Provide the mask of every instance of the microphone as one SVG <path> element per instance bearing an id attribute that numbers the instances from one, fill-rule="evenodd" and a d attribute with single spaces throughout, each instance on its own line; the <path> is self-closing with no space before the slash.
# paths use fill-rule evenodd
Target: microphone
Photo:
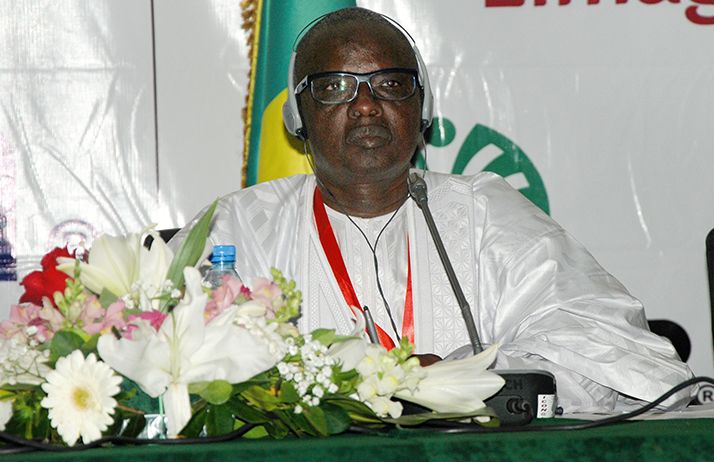
<path id="1" fill-rule="evenodd" d="M 365 305 L 363 308 L 363 316 L 364 316 L 367 333 L 371 343 L 376 344 L 380 344 L 378 335 L 374 321 L 369 308 Z"/>
<path id="2" fill-rule="evenodd" d="M 464 295 L 438 231 L 432 216 L 428 205 L 427 188 L 426 182 L 415 173 L 411 173 L 408 178 L 408 188 L 411 196 L 422 211 L 429 231 L 431 235 L 453 291 L 459 305 L 466 326 L 470 342 L 475 355 L 483 351 L 482 347 L 471 311 L 469 304 Z"/>

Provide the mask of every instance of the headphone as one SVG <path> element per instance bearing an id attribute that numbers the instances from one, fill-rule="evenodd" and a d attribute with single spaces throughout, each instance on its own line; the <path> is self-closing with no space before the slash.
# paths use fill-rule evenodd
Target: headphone
<path id="1" fill-rule="evenodd" d="M 302 120 L 295 92 L 294 75 L 294 70 L 297 54 L 296 50 L 305 33 L 301 33 L 300 39 L 295 43 L 290 58 L 288 70 L 288 97 L 282 108 L 283 120 L 285 126 L 288 132 L 299 139 L 303 141 L 307 140 L 307 133 Z M 385 15 L 380 15 L 386 20 L 396 27 L 407 39 L 411 47 L 417 62 L 418 78 L 418 83 L 423 92 L 423 98 L 421 112 L 421 122 L 420 127 L 422 134 L 430 125 L 432 120 L 433 108 L 433 94 L 430 87 L 426 66 L 416 45 L 412 37 L 399 23 Z M 312 27 L 323 19 L 326 15 L 322 15 L 306 27 Z"/>

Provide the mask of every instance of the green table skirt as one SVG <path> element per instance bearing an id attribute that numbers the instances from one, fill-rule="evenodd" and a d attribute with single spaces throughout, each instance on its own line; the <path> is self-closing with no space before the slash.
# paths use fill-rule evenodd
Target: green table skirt
<path id="1" fill-rule="evenodd" d="M 442 434 L 425 430 L 402 430 L 383 435 L 346 434 L 335 437 L 275 440 L 239 440 L 223 443 L 180 445 L 134 446 L 115 447 L 69 452 L 38 452 L 1 456 L 1 461 L 120 461 L 124 462 L 155 461 L 295 461 L 312 460 L 324 462 L 333 461 L 385 462 L 398 460 L 411 462 L 426 461 L 464 461 L 469 460 L 507 462 L 576 460 L 574 461 L 714 461 L 714 419 L 690 419 L 686 420 L 664 420 L 626 423 L 602 428 L 572 431 L 460 434 Z M 538 424 L 543 425 L 559 424 L 565 421 L 553 419 Z"/>

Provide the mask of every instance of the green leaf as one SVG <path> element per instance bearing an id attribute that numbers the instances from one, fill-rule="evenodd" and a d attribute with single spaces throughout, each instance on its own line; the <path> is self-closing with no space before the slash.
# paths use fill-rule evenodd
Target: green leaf
<path id="1" fill-rule="evenodd" d="M 188 386 L 188 390 L 190 394 L 195 394 L 199 395 L 209 386 L 207 385 L 211 382 L 205 381 L 201 381 L 197 382 L 191 383 Z"/>
<path id="2" fill-rule="evenodd" d="M 127 390 L 121 389 L 119 393 L 114 397 L 118 402 L 122 402 L 131 400 L 137 395 L 138 389 L 136 388 L 132 388 L 134 389 Z"/>
<path id="3" fill-rule="evenodd" d="M 210 228 L 211 221 L 219 200 L 215 200 L 201 218 L 196 223 L 188 234 L 175 255 L 171 263 L 167 272 L 167 279 L 171 280 L 176 288 L 182 288 L 184 284 L 183 268 L 190 266 L 195 266 L 203 253 Z"/>
<path id="4" fill-rule="evenodd" d="M 34 416 L 35 418 L 33 422 L 33 432 L 34 436 L 41 438 L 45 437 L 51 434 L 50 422 L 49 420 L 48 411 L 40 406 L 38 401 L 37 403 Z"/>
<path id="5" fill-rule="evenodd" d="M 131 437 L 137 437 L 142 431 L 146 425 L 146 419 L 144 413 L 132 414 L 126 414 L 125 419 L 126 425 L 121 433 L 122 436 Z"/>
<path id="6" fill-rule="evenodd" d="M 319 328 L 311 332 L 311 336 L 313 340 L 317 341 L 326 346 L 328 346 L 333 343 L 336 336 L 334 329 Z"/>
<path id="7" fill-rule="evenodd" d="M 339 371 L 335 373 L 334 377 L 335 377 L 334 381 L 339 384 L 339 388 L 336 394 L 348 396 L 354 392 L 358 384 L 362 380 L 360 375 L 355 369 L 351 369 L 347 371 Z"/>
<path id="8" fill-rule="evenodd" d="M 319 407 L 308 407 L 304 409 L 303 414 L 320 436 L 328 436 L 329 434 L 327 424 L 327 420 L 324 411 Z"/>
<path id="9" fill-rule="evenodd" d="M 289 431 L 298 436 L 303 436 L 306 434 L 314 436 L 318 436 L 319 434 L 310 422 L 306 417 L 304 412 L 296 415 L 291 408 L 290 410 L 283 410 L 275 411 L 273 414 L 281 420 L 271 422 L 271 424 L 275 424 L 282 423 L 285 428 L 285 432 Z M 270 426 L 266 424 L 266 427 L 273 437 Z"/>
<path id="10" fill-rule="evenodd" d="M 227 405 L 231 410 L 235 417 L 247 423 L 258 424 L 265 423 L 271 421 L 268 417 L 257 409 L 248 405 L 244 402 L 238 396 L 234 396 L 228 401 Z"/>
<path id="11" fill-rule="evenodd" d="M 348 430 L 352 424 L 352 420 L 347 412 L 339 406 L 324 402 L 320 406 L 324 413 L 326 421 L 327 431 L 329 435 L 332 435 L 342 433 Z"/>
<path id="12" fill-rule="evenodd" d="M 8 384 L 2 384 L 2 392 L 11 392 L 14 394 L 15 392 L 28 391 L 37 389 L 37 390 L 41 389 L 39 385 L 23 384 L 16 384 L 12 385 Z M 1 396 L 5 396 L 4 394 Z"/>
<path id="13" fill-rule="evenodd" d="M 248 439 L 258 439 L 267 437 L 269 434 L 264 426 L 260 425 L 255 427 L 243 435 L 243 438 Z"/>
<path id="14" fill-rule="evenodd" d="M 239 383 L 233 385 L 233 390 L 234 394 L 240 393 L 254 386 L 268 386 L 272 383 L 275 383 L 279 374 L 277 372 L 277 368 L 273 368 L 273 369 L 257 375 L 250 379 L 246 381 Z"/>
<path id="15" fill-rule="evenodd" d="M 228 382 L 224 380 L 215 380 L 208 383 L 198 394 L 209 403 L 215 405 L 221 405 L 228 401 L 231 396 L 233 389 L 232 385 Z"/>
<path id="16" fill-rule="evenodd" d="M 159 399 L 151 397 L 143 391 L 140 388 L 136 383 L 124 377 L 124 378 L 121 384 L 121 391 L 119 396 L 117 399 L 124 405 L 141 411 L 147 414 L 155 414 L 159 413 Z"/>
<path id="17" fill-rule="evenodd" d="M 348 398 L 329 398 L 331 399 L 323 400 L 323 402 L 335 405 L 341 408 L 346 412 L 347 412 L 353 422 L 368 425 L 383 425 L 383 423 L 366 404 L 356 400 Z"/>
<path id="18" fill-rule="evenodd" d="M 145 412 L 126 406 L 121 402 L 115 409 L 114 421 L 110 428 L 102 433 L 105 435 L 119 435 L 129 437 L 136 437 L 143 430 L 146 425 Z M 118 400 L 122 393 L 116 396 Z"/>
<path id="19" fill-rule="evenodd" d="M 205 421 L 207 435 L 212 436 L 220 435 L 228 433 L 232 431 L 234 426 L 234 418 L 231 411 L 228 406 L 224 405 L 207 405 L 206 423 Z"/>
<path id="20" fill-rule="evenodd" d="M 278 396 L 280 402 L 285 403 L 295 403 L 299 401 L 300 397 L 297 391 L 292 383 L 287 381 L 281 382 L 280 390 Z"/>
<path id="21" fill-rule="evenodd" d="M 198 437 L 206 424 L 206 420 L 208 409 L 208 407 L 205 402 L 200 402 L 198 406 L 194 406 L 191 419 L 189 421 L 180 433 L 183 436 L 191 438 Z"/>
<path id="22" fill-rule="evenodd" d="M 111 292 L 107 289 L 103 288 L 101 293 L 99 297 L 99 302 L 103 308 L 107 308 L 119 298 L 115 294 Z"/>
<path id="23" fill-rule="evenodd" d="M 240 395 L 242 396 L 247 400 L 249 404 L 264 410 L 270 411 L 276 408 L 280 403 L 279 399 L 270 392 L 258 386 L 254 386 L 241 392 Z"/>
<path id="24" fill-rule="evenodd" d="M 74 332 L 66 330 L 59 330 L 53 337 L 50 343 L 50 363 L 53 364 L 61 357 L 67 356 L 73 351 L 81 348 L 85 342 L 83 338 Z"/>
<path id="25" fill-rule="evenodd" d="M 112 424 L 107 427 L 102 433 L 103 436 L 111 435 L 115 435 L 119 434 L 123 424 L 123 420 L 120 414 L 115 412 L 116 413 L 112 416 L 113 420 Z"/>
<path id="26" fill-rule="evenodd" d="M 290 432 L 290 428 L 281 420 L 274 420 L 265 424 L 264 427 L 267 432 L 271 438 L 277 439 L 281 439 L 287 436 Z"/>
<path id="27" fill-rule="evenodd" d="M 14 396 L 14 401 L 12 404 L 12 416 L 5 426 L 5 431 L 12 434 L 28 439 L 37 439 L 41 440 L 49 437 L 50 433 L 50 429 L 47 409 L 41 407 L 40 402 L 46 396 L 39 386 L 35 386 L 33 389 L 20 391 Z"/>
<path id="28" fill-rule="evenodd" d="M 91 353 L 94 353 L 98 355 L 97 347 L 99 336 L 101 335 L 97 334 L 92 336 L 87 340 L 84 343 L 81 348 L 82 353 L 86 356 Z"/>
<path id="29" fill-rule="evenodd" d="M 37 413 L 36 416 L 40 417 L 37 421 L 35 427 L 34 433 L 37 437 L 42 438 L 52 433 L 49 416 L 47 410 L 42 411 Z"/>

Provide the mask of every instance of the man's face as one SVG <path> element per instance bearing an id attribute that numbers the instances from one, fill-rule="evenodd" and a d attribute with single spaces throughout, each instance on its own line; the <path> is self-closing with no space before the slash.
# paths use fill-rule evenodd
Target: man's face
<path id="1" fill-rule="evenodd" d="M 314 158 L 316 174 L 326 184 L 344 186 L 396 179 L 407 172 L 420 135 L 420 94 L 418 89 L 413 96 L 401 101 L 389 101 L 374 98 L 366 83 L 361 83 L 356 98 L 348 103 L 329 105 L 313 100 L 309 88 L 300 95 L 302 112 Z M 319 41 L 309 62 L 307 73 L 338 71 L 358 73 L 367 73 L 388 68 L 417 68 L 411 50 L 403 41 L 399 42 L 394 33 L 371 27 L 338 31 L 334 34 Z"/>

